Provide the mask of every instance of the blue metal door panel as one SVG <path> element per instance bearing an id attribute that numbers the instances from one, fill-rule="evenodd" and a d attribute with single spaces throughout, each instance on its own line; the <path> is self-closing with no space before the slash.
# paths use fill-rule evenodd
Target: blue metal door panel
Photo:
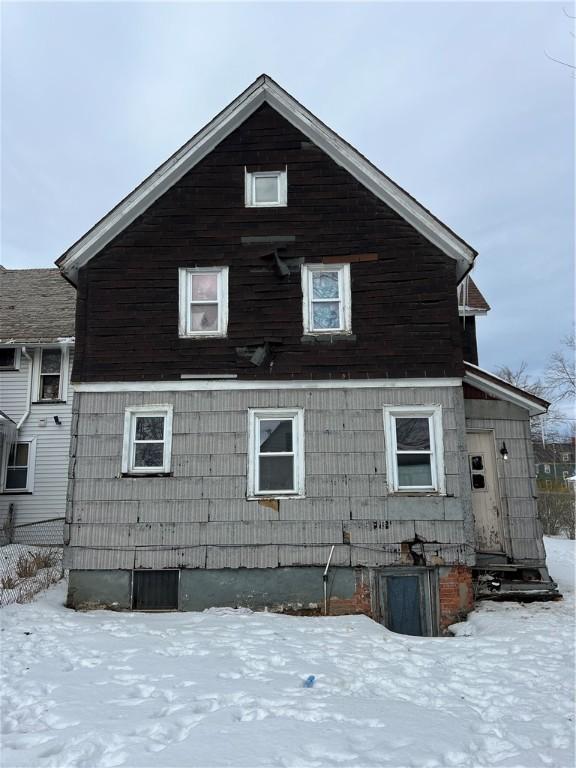
<path id="1" fill-rule="evenodd" d="M 391 575 L 386 577 L 387 609 L 387 627 L 392 631 L 407 635 L 422 636 L 423 632 L 421 613 L 421 578 L 417 575 L 409 575 L 397 576 Z"/>

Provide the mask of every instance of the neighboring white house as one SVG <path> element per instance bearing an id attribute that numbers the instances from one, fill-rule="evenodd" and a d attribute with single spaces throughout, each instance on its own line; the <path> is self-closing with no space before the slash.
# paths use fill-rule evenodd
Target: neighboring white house
<path id="1" fill-rule="evenodd" d="M 65 514 L 72 408 L 72 390 L 70 386 L 74 338 L 75 289 L 64 280 L 57 269 L 34 269 L 10 270 L 0 267 L 0 410 L 4 427 L 0 432 L 0 521 L 6 542 L 7 534 L 16 542 L 35 543 L 56 543 L 41 538 L 61 538 Z"/>

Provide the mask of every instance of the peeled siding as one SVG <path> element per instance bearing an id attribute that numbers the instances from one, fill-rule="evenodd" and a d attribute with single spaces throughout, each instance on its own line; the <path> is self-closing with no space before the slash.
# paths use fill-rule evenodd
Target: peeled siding
<path id="1" fill-rule="evenodd" d="M 336 546 L 334 563 L 350 565 L 368 560 L 384 565 L 400 561 L 400 542 L 421 538 L 434 543 L 433 554 L 447 563 L 471 561 L 471 513 L 467 466 L 459 457 L 465 442 L 462 391 L 455 387 L 346 390 L 272 390 L 209 392 L 78 393 L 77 401 L 78 416 L 72 438 L 73 452 L 70 488 L 70 548 L 122 546 L 135 552 L 144 545 L 148 554 L 136 557 L 137 567 L 172 567 L 181 560 L 177 552 L 206 547 L 206 557 L 193 558 L 194 566 L 211 568 L 274 567 L 290 564 L 325 565 L 332 544 Z M 386 472 L 383 408 L 388 405 L 442 405 L 447 495 L 389 495 Z M 247 500 L 247 447 L 248 411 L 252 407 L 299 407 L 304 409 L 305 438 L 305 499 Z M 172 477 L 121 478 L 122 436 L 126 406 L 164 404 L 173 403 Z"/>

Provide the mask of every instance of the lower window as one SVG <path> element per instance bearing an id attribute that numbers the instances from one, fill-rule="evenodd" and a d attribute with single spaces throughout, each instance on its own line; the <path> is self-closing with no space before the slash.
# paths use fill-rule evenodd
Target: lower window
<path id="1" fill-rule="evenodd" d="M 249 463 L 248 496 L 270 496 L 303 495 L 304 487 L 303 411 L 299 409 L 281 410 L 249 410 Z"/>
<path id="2" fill-rule="evenodd" d="M 442 418 L 440 406 L 414 406 L 410 408 L 400 407 L 389 407 L 384 409 L 384 422 L 386 439 L 388 478 L 390 489 L 394 491 L 435 491 L 443 493 L 445 488 L 443 463 Z"/>
<path id="3" fill-rule="evenodd" d="M 35 446 L 35 440 L 15 443 L 10 450 L 7 463 L 4 487 L 5 492 L 32 492 L 33 488 L 34 472 Z"/>
<path id="4" fill-rule="evenodd" d="M 122 472 L 126 474 L 162 474 L 170 472 L 171 458 L 172 416 L 173 409 L 171 405 L 164 406 L 153 406 L 131 407 L 126 409 L 125 416 L 123 454 Z"/>

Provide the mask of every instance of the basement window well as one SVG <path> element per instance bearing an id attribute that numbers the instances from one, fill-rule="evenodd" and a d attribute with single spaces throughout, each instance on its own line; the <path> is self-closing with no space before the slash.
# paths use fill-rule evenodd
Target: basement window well
<path id="1" fill-rule="evenodd" d="M 133 572 L 132 593 L 132 609 L 137 610 L 178 610 L 179 570 L 137 570 Z"/>

